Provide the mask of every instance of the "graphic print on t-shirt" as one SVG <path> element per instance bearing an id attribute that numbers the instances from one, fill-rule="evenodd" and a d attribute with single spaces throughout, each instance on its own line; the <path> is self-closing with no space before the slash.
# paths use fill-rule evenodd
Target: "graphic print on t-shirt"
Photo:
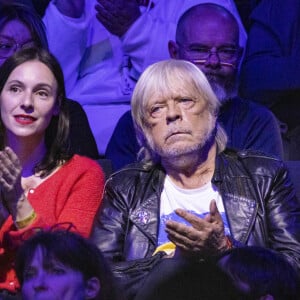
<path id="1" fill-rule="evenodd" d="M 187 221 L 176 214 L 175 211 L 178 207 L 184 209 L 192 213 L 201 218 L 204 218 L 209 212 L 209 205 L 211 200 L 215 200 L 223 221 L 226 235 L 230 235 L 230 231 L 223 204 L 221 195 L 219 193 L 216 187 L 210 182 L 200 188 L 187 190 L 178 187 L 172 182 L 168 176 L 165 178 L 164 188 L 161 196 L 160 213 L 160 221 L 158 241 L 158 246 L 163 244 L 169 242 L 165 231 L 166 221 L 171 220 L 175 221 L 191 226 Z"/>

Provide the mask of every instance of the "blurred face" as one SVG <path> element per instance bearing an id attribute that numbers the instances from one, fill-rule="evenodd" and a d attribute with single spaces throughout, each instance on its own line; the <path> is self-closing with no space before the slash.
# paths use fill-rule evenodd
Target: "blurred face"
<path id="1" fill-rule="evenodd" d="M 23 23 L 18 20 L 14 20 L 7 22 L 4 26 L 0 31 L 0 65 L 2 65 L 4 61 L 16 51 L 21 48 L 26 47 L 33 46 L 34 44 L 31 34 L 27 26 Z"/>
<path id="2" fill-rule="evenodd" d="M 58 113 L 57 100 L 57 83 L 55 78 L 46 65 L 38 61 L 29 61 L 20 65 L 13 70 L 6 82 L 0 95 L 0 106 L 2 123 L 6 129 L 5 133 L 8 143 L 10 139 L 19 138 L 36 138 L 40 139 L 44 137 L 44 133 L 50 122 L 52 117 Z"/>
<path id="3" fill-rule="evenodd" d="M 185 22 L 180 40 L 176 43 L 171 41 L 169 44 L 169 49 L 171 57 L 179 59 L 184 59 L 192 62 L 202 70 L 208 79 L 216 95 L 220 101 L 224 101 L 235 95 L 236 77 L 241 52 L 238 45 L 239 34 L 237 25 L 233 22 L 231 18 L 227 18 L 219 13 L 208 12 L 201 15 L 191 17 Z"/>
<path id="4" fill-rule="evenodd" d="M 149 126 L 147 130 L 152 138 L 153 145 L 150 145 L 157 154 L 163 159 L 168 159 L 178 157 L 182 155 L 190 154 L 200 150 L 208 141 L 215 126 L 215 119 L 208 110 L 208 106 L 203 99 L 194 97 L 190 92 L 189 87 L 175 91 L 171 97 L 162 97 L 158 94 L 154 94 L 148 103 L 147 112 L 147 119 Z"/>
<path id="5" fill-rule="evenodd" d="M 60 299 L 69 300 L 81 300 L 85 299 L 85 283 L 82 274 L 79 272 L 74 270 L 60 262 L 54 259 L 47 261 L 43 258 L 42 250 L 39 246 L 35 252 L 32 260 L 24 271 L 24 280 L 22 288 L 22 296 L 24 300 L 62 300 Z"/>

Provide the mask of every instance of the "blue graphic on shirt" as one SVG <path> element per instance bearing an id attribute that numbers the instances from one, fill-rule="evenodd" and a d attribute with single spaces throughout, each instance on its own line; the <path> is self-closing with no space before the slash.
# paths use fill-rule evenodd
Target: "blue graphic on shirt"
<path id="1" fill-rule="evenodd" d="M 192 225 L 189 223 L 184 219 L 179 216 L 174 212 L 171 213 L 167 215 L 163 215 L 160 220 L 160 224 L 158 240 L 158 246 L 163 244 L 169 242 L 169 239 L 167 237 L 167 233 L 165 232 L 166 222 L 169 220 L 175 221 L 181 223 L 182 223 L 188 226 Z M 221 215 L 224 225 L 225 235 L 230 235 L 230 232 L 228 223 L 225 212 L 222 212 Z M 187 211 L 201 218 L 204 218 L 210 212 L 199 214 L 193 211 Z"/>

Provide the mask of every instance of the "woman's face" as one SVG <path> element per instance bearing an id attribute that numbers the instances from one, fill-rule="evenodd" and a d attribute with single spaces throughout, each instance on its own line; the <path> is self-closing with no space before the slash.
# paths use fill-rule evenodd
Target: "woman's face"
<path id="1" fill-rule="evenodd" d="M 22 299 L 27 300 L 35 299 L 36 300 L 62 300 L 60 299 L 69 300 L 79 300 L 88 299 L 85 295 L 85 283 L 82 274 L 65 265 L 61 262 L 55 259 L 45 260 L 41 249 L 39 246 L 35 251 L 35 252 L 32 260 L 24 271 L 24 279 L 22 287 Z"/>
<path id="2" fill-rule="evenodd" d="M 54 76 L 48 67 L 44 64 L 36 60 L 25 62 L 14 69 L 9 76 L 0 95 L 0 109 L 2 122 L 5 128 L 6 139 L 8 143 L 16 138 L 23 138 L 40 139 L 44 137 L 45 131 L 49 124 L 53 115 L 58 115 L 57 96 L 57 82 Z"/>
<path id="3" fill-rule="evenodd" d="M 21 48 L 27 46 L 33 46 L 34 42 L 30 31 L 25 24 L 18 20 L 13 20 L 6 23 L 0 31 L 0 67 L 4 61 L 16 51 Z"/>

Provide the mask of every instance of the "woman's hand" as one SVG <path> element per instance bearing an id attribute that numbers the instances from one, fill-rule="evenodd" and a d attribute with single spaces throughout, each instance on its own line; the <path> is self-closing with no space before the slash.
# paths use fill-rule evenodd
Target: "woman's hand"
<path id="1" fill-rule="evenodd" d="M 2 198 L 2 202 L 12 216 L 14 220 L 18 219 L 22 219 L 26 217 L 32 211 L 32 207 L 29 203 L 22 187 L 21 180 L 22 167 L 18 158 L 11 148 L 7 147 L 2 151 L 0 151 L 0 186 Z"/>

